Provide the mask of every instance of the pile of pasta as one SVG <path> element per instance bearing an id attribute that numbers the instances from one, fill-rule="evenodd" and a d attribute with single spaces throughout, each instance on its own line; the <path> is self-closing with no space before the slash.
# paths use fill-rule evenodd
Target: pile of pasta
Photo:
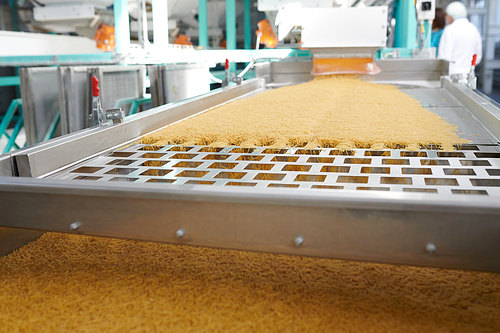
<path id="1" fill-rule="evenodd" d="M 500 274 L 355 262 L 305 257 L 215 249 L 51 233 L 0 259 L 0 332 L 280 332 L 500 332 Z"/>
<path id="2" fill-rule="evenodd" d="M 420 103 L 394 86 L 367 82 L 351 76 L 332 76 L 314 80 L 306 83 L 284 87 L 228 103 L 191 118 L 169 126 L 143 138 L 140 143 L 163 145 L 167 144 L 256 147 L 293 147 L 350 149 L 351 148 L 390 149 L 397 148 L 416 150 L 431 145 L 437 146 L 444 150 L 453 151 L 454 145 L 467 142 L 456 134 L 457 128 L 437 115 L 422 107 Z"/>

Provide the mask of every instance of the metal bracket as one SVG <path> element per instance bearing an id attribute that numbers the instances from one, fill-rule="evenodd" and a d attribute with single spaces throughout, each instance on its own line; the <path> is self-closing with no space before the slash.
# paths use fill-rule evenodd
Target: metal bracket
<path id="1" fill-rule="evenodd" d="M 111 109 L 107 109 L 105 115 L 105 119 L 108 120 L 112 120 L 113 122 L 113 124 L 123 123 L 124 122 L 123 118 L 125 117 L 124 112 L 120 109 L 122 108 L 113 108 Z"/>

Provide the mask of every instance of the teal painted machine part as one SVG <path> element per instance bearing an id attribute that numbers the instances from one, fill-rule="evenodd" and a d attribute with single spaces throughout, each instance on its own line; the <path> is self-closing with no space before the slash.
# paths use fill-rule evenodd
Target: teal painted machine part
<path id="1" fill-rule="evenodd" d="M 431 47 L 431 38 L 432 28 L 432 24 L 430 21 L 426 20 L 424 23 L 425 37 L 426 42 L 425 47 L 427 48 Z"/>
<path id="2" fill-rule="evenodd" d="M 206 47 L 210 46 L 209 45 L 208 26 L 208 15 L 207 0 L 199 0 L 198 3 L 199 7 L 198 12 L 199 36 L 199 46 Z"/>
<path id="3" fill-rule="evenodd" d="M 15 113 L 19 110 L 22 105 L 22 101 L 19 97 L 19 99 L 14 99 L 9 106 L 9 107 L 1 122 L 0 123 L 0 137 L 4 135 L 9 139 L 9 143 L 12 140 L 15 144 L 15 137 L 16 139 L 18 133 L 13 133 L 13 134 L 9 136 L 6 132 L 7 129 L 10 123 L 14 117 Z M 22 121 L 22 115 L 19 119 L 18 117 L 17 123 L 19 123 L 21 118 Z M 8 149 L 10 150 L 12 146 Z"/>
<path id="4" fill-rule="evenodd" d="M 115 35 L 115 39 L 116 45 L 115 52 L 118 54 L 124 54 L 128 53 L 130 45 L 130 26 L 128 8 L 127 9 L 128 1 L 126 0 L 114 0 L 113 10 L 114 14 Z"/>
<path id="5" fill-rule="evenodd" d="M 236 49 L 236 0 L 226 0 L 226 50 L 232 50 Z M 229 68 L 230 72 L 234 72 L 236 68 L 234 64 L 235 63 L 231 63 Z"/>
<path id="6" fill-rule="evenodd" d="M 395 34 L 395 48 L 408 48 L 412 49 L 416 47 L 417 35 L 416 9 L 414 4 L 414 0 L 399 0 L 396 5 L 396 12 L 395 19 L 396 17 Z"/>
<path id="7" fill-rule="evenodd" d="M 0 87 L 11 86 L 19 86 L 20 84 L 20 80 L 19 76 L 8 76 L 4 77 L 0 77 Z"/>
<path id="8" fill-rule="evenodd" d="M 140 105 L 152 102 L 150 97 L 140 97 L 138 98 L 134 98 L 119 100 L 115 102 L 114 108 L 121 108 L 122 105 L 131 103 L 131 107 L 127 116 L 133 115 L 133 114 L 137 113 L 139 105 Z"/>
<path id="9" fill-rule="evenodd" d="M 13 31 L 18 31 L 17 16 L 15 0 L 9 0 L 9 4 L 11 8 L 12 23 L 13 27 Z"/>
<path id="10" fill-rule="evenodd" d="M 25 56 L 0 56 L 0 65 L 6 66 L 47 65 L 74 64 L 86 64 L 90 63 L 111 64 L 116 62 L 114 59 L 112 52 L 102 52 L 104 53 L 86 54 L 60 55 L 47 55 Z"/>
<path id="11" fill-rule="evenodd" d="M 250 0 L 244 0 L 244 13 L 243 11 L 244 19 L 244 48 L 246 49 L 250 49 L 252 48 L 251 43 L 252 39 L 251 20 L 251 7 Z"/>
<path id="12" fill-rule="evenodd" d="M 19 106 L 19 110 L 20 116 L 18 120 L 17 121 L 12 134 L 9 138 L 9 140 L 6 146 L 3 151 L 3 153 L 8 153 L 12 148 L 17 149 L 21 148 L 16 144 L 15 140 L 17 137 L 24 124 L 24 121 L 22 115 L 22 106 Z"/>

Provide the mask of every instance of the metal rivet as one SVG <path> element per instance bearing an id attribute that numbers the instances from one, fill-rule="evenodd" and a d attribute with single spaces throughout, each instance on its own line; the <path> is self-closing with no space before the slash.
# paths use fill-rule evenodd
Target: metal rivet
<path id="1" fill-rule="evenodd" d="M 76 230 L 81 226 L 81 222 L 75 222 L 70 224 L 70 229 L 72 230 Z"/>
<path id="2" fill-rule="evenodd" d="M 304 241 L 304 238 L 301 236 L 297 236 L 294 241 L 295 245 L 298 247 L 300 247 Z"/>
<path id="3" fill-rule="evenodd" d="M 182 228 L 176 231 L 176 237 L 179 238 L 183 238 L 181 237 L 185 236 L 186 231 L 184 230 L 186 229 Z"/>
<path id="4" fill-rule="evenodd" d="M 436 247 L 434 243 L 429 243 L 426 245 L 426 249 L 428 253 L 432 255 L 433 254 L 436 252 Z"/>

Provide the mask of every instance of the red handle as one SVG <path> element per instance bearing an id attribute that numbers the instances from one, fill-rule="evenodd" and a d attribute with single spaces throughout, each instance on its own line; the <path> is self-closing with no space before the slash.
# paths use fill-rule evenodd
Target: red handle
<path id="1" fill-rule="evenodd" d="M 228 70 L 229 68 L 229 61 L 230 60 L 226 59 L 225 64 L 225 70 Z"/>
<path id="2" fill-rule="evenodd" d="M 99 96 L 99 92 L 100 90 L 99 85 L 98 87 L 99 82 L 98 78 L 95 76 L 94 76 L 91 78 L 92 94 L 94 97 L 98 97 Z"/>
<path id="3" fill-rule="evenodd" d="M 472 66 L 476 66 L 477 56 L 477 54 L 474 54 L 472 60 Z"/>

